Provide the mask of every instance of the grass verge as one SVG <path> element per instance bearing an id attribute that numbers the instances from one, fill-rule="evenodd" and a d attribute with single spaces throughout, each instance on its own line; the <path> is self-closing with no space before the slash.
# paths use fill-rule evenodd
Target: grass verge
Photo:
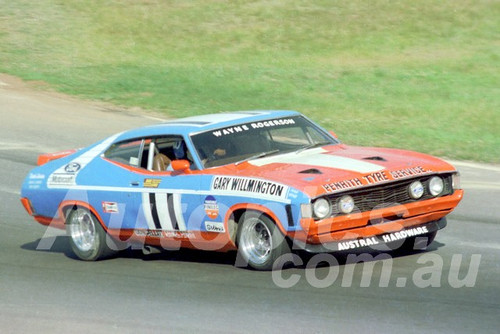
<path id="1" fill-rule="evenodd" d="M 348 144 L 406 148 L 452 158 L 500 163 L 500 89 L 499 60 L 500 2 L 491 0 L 471 1 L 348 1 L 228 1 L 90 0 L 85 2 L 76 0 L 0 1 L 0 71 L 16 75 L 27 80 L 43 81 L 60 91 L 88 99 L 101 100 L 127 106 L 137 106 L 162 112 L 174 117 L 231 110 L 266 109 L 292 109 L 301 111 L 338 134 Z"/>

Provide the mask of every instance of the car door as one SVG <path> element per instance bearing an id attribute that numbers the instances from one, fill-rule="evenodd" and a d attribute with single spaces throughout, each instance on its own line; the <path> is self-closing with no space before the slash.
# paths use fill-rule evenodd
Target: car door
<path id="1" fill-rule="evenodd" d="M 111 211 L 113 206 L 123 207 L 119 215 L 115 213 L 112 227 L 128 231 L 124 234 L 135 242 L 147 243 L 146 237 L 160 238 L 161 245 L 169 249 L 181 247 L 181 242 L 189 241 L 185 246 L 203 249 L 217 250 L 227 243 L 223 219 L 225 210 L 219 213 L 220 204 L 210 194 L 211 175 L 197 169 L 186 146 L 179 145 L 179 141 L 185 140 L 180 136 L 163 136 L 144 138 L 118 144 L 112 151 L 105 154 L 106 158 L 115 165 L 115 172 L 121 175 L 126 174 L 122 187 L 123 192 L 116 192 L 110 204 Z M 185 170 L 173 170 L 172 161 L 181 162 L 180 167 L 185 166 Z"/>
<path id="2" fill-rule="evenodd" d="M 199 192 L 200 182 L 199 172 L 191 170 L 194 166 L 182 136 L 164 136 L 159 137 L 146 139 L 143 149 L 141 162 L 143 168 L 134 173 L 131 183 L 135 185 L 137 192 L 136 201 L 139 209 L 136 224 L 136 228 L 158 231 L 163 231 L 156 234 L 167 237 L 189 236 L 189 231 L 199 231 L 201 226 L 199 222 L 201 218 L 196 215 L 201 203 Z M 176 160 L 189 161 L 189 169 L 184 170 L 174 170 L 171 163 Z"/>

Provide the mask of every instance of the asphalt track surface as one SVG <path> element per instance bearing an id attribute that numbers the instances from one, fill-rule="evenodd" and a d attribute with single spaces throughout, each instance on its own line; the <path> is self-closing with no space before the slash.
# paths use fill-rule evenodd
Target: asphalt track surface
<path id="1" fill-rule="evenodd" d="M 449 216 L 447 229 L 441 230 L 429 251 L 395 255 L 383 262 L 391 265 L 390 270 L 383 268 L 381 260 L 357 264 L 345 264 L 347 255 L 336 255 L 337 265 L 328 266 L 322 263 L 316 268 L 306 259 L 310 269 L 305 265 L 273 273 L 253 271 L 234 267 L 234 255 L 195 251 L 168 252 L 160 255 L 145 256 L 139 251 L 130 251 L 114 259 L 90 263 L 74 260 L 63 233 L 38 225 L 24 211 L 19 201 L 19 188 L 24 177 L 34 165 L 38 154 L 71 148 L 83 147 L 118 131 L 159 121 L 150 115 L 122 110 L 116 107 L 86 102 L 53 93 L 46 93 L 29 87 L 14 78 L 0 75 L 0 333 L 327 333 L 391 333 L 395 332 L 414 333 L 498 333 L 500 322 L 500 218 L 498 200 L 500 196 L 500 166 L 457 162 L 466 194 L 460 206 Z M 374 264 L 373 274 L 365 278 L 366 264 Z"/>

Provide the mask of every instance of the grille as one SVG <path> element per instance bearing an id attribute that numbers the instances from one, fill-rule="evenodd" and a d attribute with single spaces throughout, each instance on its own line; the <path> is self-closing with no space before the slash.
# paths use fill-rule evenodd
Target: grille
<path id="1" fill-rule="evenodd" d="M 342 215 L 338 209 L 338 200 L 344 195 L 350 195 L 354 200 L 355 208 L 361 212 L 371 211 L 375 208 L 388 207 L 430 199 L 436 197 L 429 193 L 428 188 L 429 181 L 434 175 L 419 177 L 384 185 L 380 185 L 331 195 L 328 198 L 332 205 L 332 216 Z M 418 179 L 423 185 L 425 190 L 423 196 L 416 200 L 410 197 L 408 189 L 409 185 Z M 452 174 L 440 175 L 444 182 L 444 187 L 443 191 L 438 197 L 452 194 Z"/>

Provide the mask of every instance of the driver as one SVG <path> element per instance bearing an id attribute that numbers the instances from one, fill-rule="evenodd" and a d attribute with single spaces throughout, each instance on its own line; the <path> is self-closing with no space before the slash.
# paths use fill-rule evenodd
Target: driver
<path id="1" fill-rule="evenodd" d="M 174 159 L 171 160 L 185 160 L 189 161 L 192 169 L 192 159 L 189 158 L 189 153 L 187 149 L 186 142 L 185 144 L 184 140 L 180 139 L 175 142 L 173 146 Z M 169 171 L 173 171 L 172 163 L 170 163 L 166 170 Z"/>
<path id="2" fill-rule="evenodd" d="M 181 160 L 183 159 L 188 160 L 187 155 L 187 148 L 185 143 L 183 140 L 179 140 L 174 143 L 173 150 L 175 158 L 175 160 Z"/>

